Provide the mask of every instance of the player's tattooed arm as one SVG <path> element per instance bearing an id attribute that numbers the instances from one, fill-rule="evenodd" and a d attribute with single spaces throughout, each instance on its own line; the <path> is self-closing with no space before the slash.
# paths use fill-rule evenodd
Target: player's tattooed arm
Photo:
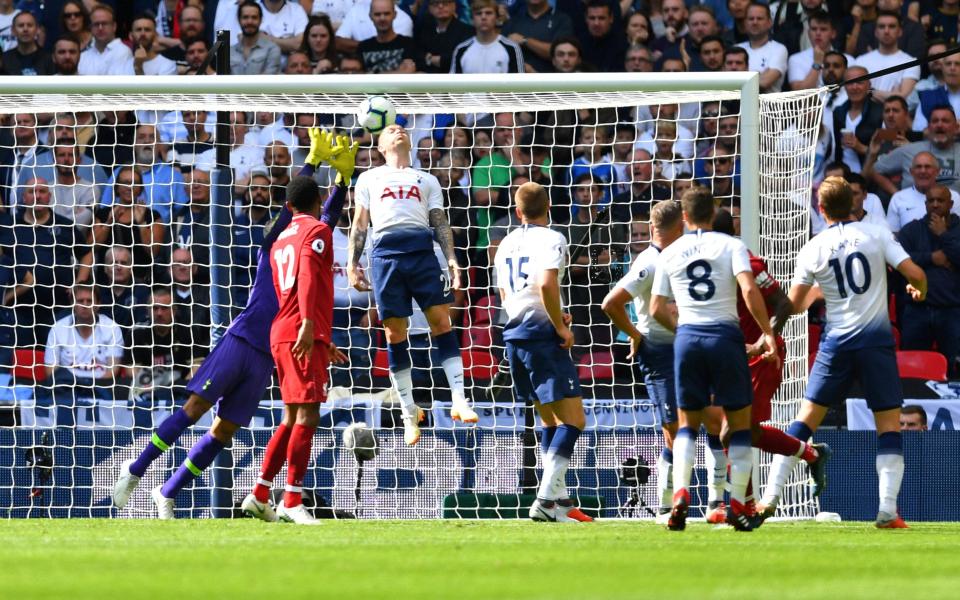
<path id="1" fill-rule="evenodd" d="M 360 263 L 366 244 L 369 220 L 368 210 L 358 204 L 355 210 L 350 232 L 348 248 L 348 280 L 351 286 L 360 291 L 367 291 L 371 288 L 365 277 Z"/>
<path id="2" fill-rule="evenodd" d="M 452 283 L 452 288 L 456 290 L 461 289 L 461 282 L 459 268 L 456 257 L 452 230 L 445 213 L 442 209 L 434 208 L 429 211 L 429 221 L 431 226 L 435 230 L 437 240 L 447 261 L 450 271 Z"/>

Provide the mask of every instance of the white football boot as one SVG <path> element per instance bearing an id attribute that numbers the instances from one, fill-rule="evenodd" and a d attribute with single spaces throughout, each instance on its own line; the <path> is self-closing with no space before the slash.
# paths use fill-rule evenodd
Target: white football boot
<path id="1" fill-rule="evenodd" d="M 163 520 L 171 520 L 175 518 L 174 513 L 174 499 L 168 498 L 162 495 L 161 490 L 162 486 L 156 486 L 151 492 L 151 497 L 157 509 L 158 519 Z"/>
<path id="2" fill-rule="evenodd" d="M 411 446 L 415 445 L 420 441 L 421 433 L 419 423 L 423 421 L 425 417 L 424 411 L 416 406 L 416 417 L 403 415 L 402 419 L 404 428 L 404 441 L 406 445 Z"/>
<path id="3" fill-rule="evenodd" d="M 263 503 L 257 500 L 254 494 L 250 493 L 244 499 L 241 504 L 241 510 L 246 514 L 253 518 L 268 522 L 276 522 L 278 517 L 276 512 L 269 502 Z"/>
<path id="4" fill-rule="evenodd" d="M 454 400 L 451 407 L 451 418 L 455 421 L 460 421 L 464 423 L 477 423 L 479 419 L 478 415 L 472 408 L 466 399 Z"/>
<path id="5" fill-rule="evenodd" d="M 124 508 L 128 501 L 130 496 L 140 482 L 140 477 L 133 475 L 130 471 L 130 467 L 135 459 L 131 459 L 122 463 L 120 470 L 120 474 L 114 486 L 112 494 L 112 501 L 114 506 L 118 508 Z"/>
<path id="6" fill-rule="evenodd" d="M 307 510 L 302 503 L 294 507 L 288 508 L 281 504 L 276 511 L 276 515 L 280 522 L 294 523 L 300 525 L 320 525 L 320 521 L 311 515 Z"/>

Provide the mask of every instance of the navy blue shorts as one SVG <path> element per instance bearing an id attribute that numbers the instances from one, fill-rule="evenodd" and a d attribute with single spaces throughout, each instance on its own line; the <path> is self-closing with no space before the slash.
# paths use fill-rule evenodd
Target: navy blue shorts
<path id="1" fill-rule="evenodd" d="M 882 411 L 900 407 L 903 402 L 903 393 L 897 365 L 895 351 L 892 346 L 838 351 L 821 344 L 813 366 L 809 375 L 806 399 L 821 406 L 833 406 L 844 402 L 854 379 L 858 379 L 868 406 L 873 411 Z"/>
<path id="2" fill-rule="evenodd" d="M 448 279 L 442 270 L 433 250 L 414 252 L 410 254 L 371 258 L 371 274 L 373 291 L 380 318 L 407 317 L 412 315 L 412 300 L 416 301 L 422 311 L 432 306 L 452 303 L 453 299 Z"/>
<path id="3" fill-rule="evenodd" d="M 533 340 L 505 341 L 517 402 L 537 401 L 542 404 L 546 404 L 564 399 L 582 396 L 577 370 L 570 355 L 569 351 L 562 349 L 557 341 Z"/>
<path id="4" fill-rule="evenodd" d="M 192 394 L 196 394 L 209 402 L 217 404 L 217 416 L 243 427 L 248 425 L 271 381 L 274 365 L 272 357 L 268 354 L 256 350 L 244 339 L 227 332 L 216 345 L 211 353 L 203 362 L 187 386 L 187 391 Z"/>
<path id="5" fill-rule="evenodd" d="M 672 344 L 654 344 L 644 338 L 638 352 L 638 364 L 644 380 L 649 397 L 656 405 L 662 424 L 676 423 L 678 419 L 674 369 L 674 350 Z"/>
<path id="6" fill-rule="evenodd" d="M 716 330 L 722 330 L 722 335 L 710 334 L 704 335 L 704 328 L 685 326 L 679 328 L 676 335 L 674 367 L 678 405 L 682 410 L 697 411 L 711 405 L 711 394 L 713 398 L 712 404 L 730 410 L 736 410 L 752 405 L 752 386 L 743 337 L 738 327 L 721 325 Z"/>

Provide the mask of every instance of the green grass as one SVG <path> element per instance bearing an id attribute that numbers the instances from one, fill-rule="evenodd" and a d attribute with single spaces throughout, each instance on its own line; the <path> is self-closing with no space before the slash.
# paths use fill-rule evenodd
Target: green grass
<path id="1" fill-rule="evenodd" d="M 326 522 L 316 529 L 248 521 L 216 521 L 26 520 L 0 522 L 0 598 L 152 598 L 349 598 L 550 598 L 767 598 L 955 598 L 960 588 L 960 524 L 918 523 L 909 531 L 877 531 L 868 523 L 771 523 L 749 535 L 694 522 L 684 533 L 670 533 L 650 523 L 608 521 L 587 525 L 562 525 L 512 521 Z"/>

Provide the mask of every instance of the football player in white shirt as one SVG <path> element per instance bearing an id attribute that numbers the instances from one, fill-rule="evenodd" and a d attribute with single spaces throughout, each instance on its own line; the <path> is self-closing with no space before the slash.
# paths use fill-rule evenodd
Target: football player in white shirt
<path id="1" fill-rule="evenodd" d="M 397 123 L 383 130 L 379 137 L 378 149 L 384 157 L 386 165 L 367 170 L 358 177 L 355 187 L 356 206 L 351 228 L 347 270 L 350 283 L 361 292 L 371 289 L 359 262 L 365 248 L 368 226 L 373 229 L 370 263 L 374 296 L 386 334 L 391 380 L 401 399 L 406 445 L 415 445 L 419 440 L 423 411 L 415 405 L 412 392 L 411 361 L 407 337 L 408 319 L 412 313 L 412 299 L 416 301 L 426 316 L 452 395 L 451 417 L 455 420 L 474 423 L 479 419 L 465 397 L 463 364 L 458 341 L 452 329 L 449 315 L 452 298 L 449 281 L 442 273 L 433 251 L 434 233 L 449 264 L 453 290 L 461 287 L 460 271 L 454 252 L 453 235 L 444 210 L 441 186 L 434 175 L 411 168 L 411 141 L 406 129 Z"/>
<path id="2" fill-rule="evenodd" d="M 658 522 L 665 520 L 671 509 L 673 493 L 672 477 L 673 459 L 673 442 L 677 432 L 677 406 L 674 376 L 674 333 L 666 329 L 650 316 L 649 307 L 653 280 L 660 253 L 683 235 L 683 220 L 679 204 L 671 199 L 656 203 L 650 213 L 651 245 L 637 256 L 629 271 L 605 297 L 602 307 L 613 323 L 630 338 L 631 351 L 627 358 L 636 357 L 648 394 L 658 408 L 664 439 L 664 446 L 657 462 L 657 488 L 660 495 Z M 637 323 L 632 323 L 624 306 L 633 300 Z"/>
<path id="3" fill-rule="evenodd" d="M 897 513 L 896 503 L 904 468 L 899 420 L 902 395 L 887 304 L 886 265 L 894 266 L 910 283 L 906 289 L 917 302 L 925 300 L 927 283 L 924 271 L 913 262 L 888 229 L 851 220 L 852 194 L 849 184 L 839 177 L 829 177 L 819 187 L 819 206 L 830 227 L 807 243 L 798 254 L 796 272 L 789 294 L 795 313 L 804 311 L 818 294 L 810 293 L 816 282 L 826 303 L 827 323 L 809 379 L 804 402 L 795 420 L 786 431 L 801 440 L 808 440 L 820 424 L 829 407 L 844 402 L 853 379 L 859 379 L 869 407 L 874 411 L 878 436 L 876 466 L 879 477 L 880 503 L 876 525 L 880 528 L 907 528 Z M 787 478 L 797 463 L 796 457 L 775 456 L 760 511 L 767 517 L 774 513 Z"/>
<path id="4" fill-rule="evenodd" d="M 515 195 L 521 226 L 507 235 L 498 246 L 495 264 L 500 296 L 507 319 L 503 334 L 517 401 L 522 404 L 532 402 L 540 415 L 542 428 L 541 451 L 544 469 L 536 500 L 530 509 L 529 516 L 536 521 L 592 521 L 572 504 L 566 490 L 565 477 L 576 442 L 585 425 L 581 390 L 577 371 L 569 352 L 574 342 L 569 316 L 563 312 L 560 291 L 567 261 L 567 243 L 563 234 L 548 228 L 550 203 L 545 189 L 537 183 L 529 182 L 519 186 Z"/>
<path id="5" fill-rule="evenodd" d="M 681 200 L 684 220 L 690 232 L 662 252 L 653 282 L 650 312 L 657 321 L 670 331 L 676 331 L 674 366 L 677 398 L 680 411 L 678 432 L 674 443 L 673 506 L 667 525 L 670 530 L 684 530 L 690 500 L 689 487 L 695 459 L 695 439 L 704 418 L 704 409 L 712 404 L 723 408 L 729 425 L 730 501 L 726 521 L 739 531 L 750 531 L 763 521 L 749 514 L 745 505 L 746 488 L 752 471 L 751 436 L 751 407 L 753 394 L 744 341 L 737 312 L 737 292 L 741 293 L 750 312 L 763 333 L 764 358 L 778 360 L 776 342 L 761 293 L 755 282 L 746 246 L 740 240 L 711 230 L 716 206 L 712 194 L 700 186 L 684 193 Z M 671 298 L 675 299 L 679 315 L 674 315 L 668 304 Z"/>

